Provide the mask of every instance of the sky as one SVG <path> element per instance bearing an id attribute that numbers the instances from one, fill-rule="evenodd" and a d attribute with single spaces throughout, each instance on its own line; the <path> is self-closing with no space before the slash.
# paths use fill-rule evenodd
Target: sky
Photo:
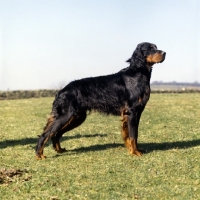
<path id="1" fill-rule="evenodd" d="M 58 89 L 71 81 L 82 78 L 91 77 L 115 73 L 129 65 L 125 61 L 130 58 L 138 43 L 145 42 L 155 43 L 159 49 L 167 53 L 165 61 L 161 64 L 154 65 L 151 81 L 175 82 L 200 82 L 200 0 L 101 0 L 97 1 L 91 0 L 0 0 L 0 91 L 15 90 Z"/>

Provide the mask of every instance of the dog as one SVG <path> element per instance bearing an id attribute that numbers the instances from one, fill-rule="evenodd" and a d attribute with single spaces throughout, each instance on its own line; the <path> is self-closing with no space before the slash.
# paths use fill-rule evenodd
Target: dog
<path id="1" fill-rule="evenodd" d="M 51 138 L 53 147 L 57 153 L 62 153 L 66 151 L 66 148 L 61 148 L 59 140 L 65 132 L 72 130 L 83 123 L 87 117 L 87 113 L 93 110 L 107 114 L 118 115 L 122 117 L 122 130 L 121 134 L 127 148 L 131 155 L 141 156 L 143 154 L 138 149 L 137 138 L 138 140 L 138 128 L 141 115 L 150 97 L 150 82 L 152 67 L 155 63 L 162 63 L 165 59 L 166 54 L 164 51 L 158 50 L 155 44 L 145 42 L 138 44 L 130 59 L 127 60 L 129 66 L 114 74 L 103 76 L 88 78 L 72 81 L 57 93 L 52 106 L 52 111 L 42 134 L 39 137 L 36 149 L 36 158 L 41 159 L 45 158 L 43 152 L 46 142 Z"/>

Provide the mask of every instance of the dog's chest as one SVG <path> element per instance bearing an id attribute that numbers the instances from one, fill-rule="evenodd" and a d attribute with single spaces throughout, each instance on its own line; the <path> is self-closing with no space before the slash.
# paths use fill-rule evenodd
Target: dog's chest
<path id="1" fill-rule="evenodd" d="M 151 92 L 150 87 L 149 85 L 147 86 L 145 86 L 143 91 L 140 96 L 139 95 L 138 101 L 141 106 L 145 106 L 148 101 L 150 97 L 150 90 Z"/>

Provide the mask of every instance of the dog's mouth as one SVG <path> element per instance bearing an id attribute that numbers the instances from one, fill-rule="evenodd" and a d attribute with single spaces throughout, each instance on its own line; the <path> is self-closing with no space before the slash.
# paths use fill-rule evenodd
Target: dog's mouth
<path id="1" fill-rule="evenodd" d="M 162 60 L 156 63 L 161 63 L 165 60 L 166 52 L 162 52 L 161 55 L 162 53 Z"/>
<path id="2" fill-rule="evenodd" d="M 165 56 L 161 61 L 154 63 L 157 64 L 161 63 L 165 60 Z"/>

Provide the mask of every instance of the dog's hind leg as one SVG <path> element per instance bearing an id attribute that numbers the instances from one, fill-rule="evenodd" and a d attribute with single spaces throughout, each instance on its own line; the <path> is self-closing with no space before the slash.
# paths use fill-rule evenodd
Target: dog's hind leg
<path id="1" fill-rule="evenodd" d="M 66 127 L 73 121 L 75 117 L 73 112 L 66 113 L 64 113 L 61 115 L 54 117 L 56 116 L 49 118 L 49 119 L 42 135 L 39 137 L 36 149 L 36 158 L 39 159 L 45 158 L 45 156 L 43 154 L 43 150 L 45 145 L 50 138 L 55 136 L 58 132 Z"/>
<path id="2" fill-rule="evenodd" d="M 71 123 L 67 123 L 62 129 L 57 132 L 57 134 L 51 137 L 52 142 L 53 146 L 53 148 L 54 148 L 56 152 L 61 153 L 65 152 L 66 150 L 65 148 L 61 148 L 60 143 L 60 141 L 59 141 L 62 136 L 65 132 L 69 131 L 77 127 L 83 123 L 85 121 L 86 117 L 87 116 L 85 111 L 81 111 L 83 112 L 80 112 L 75 116 L 73 118 L 70 122 Z"/>

